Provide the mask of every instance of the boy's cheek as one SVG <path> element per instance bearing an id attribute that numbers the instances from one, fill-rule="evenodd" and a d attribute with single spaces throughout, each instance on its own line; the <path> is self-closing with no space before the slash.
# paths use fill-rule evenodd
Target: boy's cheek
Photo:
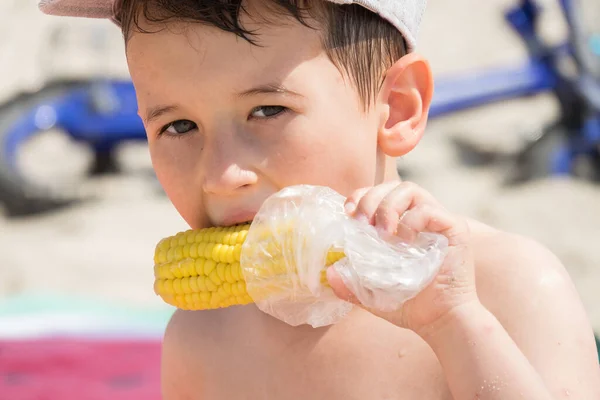
<path id="1" fill-rule="evenodd" d="M 177 211 L 186 222 L 189 225 L 194 229 L 202 227 L 205 221 L 202 203 L 201 190 L 196 183 L 197 179 L 193 176 L 176 169 L 174 165 L 165 164 L 157 160 L 154 164 L 155 173 L 158 180 L 165 193 Z"/>
<path id="2" fill-rule="evenodd" d="M 290 140 L 278 149 L 276 158 L 271 158 L 270 172 L 280 176 L 286 185 L 297 183 L 305 183 L 317 185 L 329 186 L 341 193 L 349 193 L 359 187 L 372 185 L 375 172 L 376 134 L 369 135 L 369 130 L 376 129 L 369 126 L 362 121 L 355 121 L 348 119 L 341 121 L 337 118 L 329 117 L 320 124 L 316 123 L 303 127 L 303 132 L 295 132 Z"/>

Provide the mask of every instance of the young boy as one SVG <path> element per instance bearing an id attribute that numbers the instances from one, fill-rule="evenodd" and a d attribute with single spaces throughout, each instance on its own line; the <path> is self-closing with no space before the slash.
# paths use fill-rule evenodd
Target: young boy
<path id="1" fill-rule="evenodd" d="M 405 238 L 422 230 L 447 235 L 451 248 L 435 281 L 397 312 L 383 313 L 358 306 L 343 322 L 324 328 L 291 327 L 249 305 L 212 311 L 176 311 L 164 336 L 163 391 L 164 399 L 541 399 L 600 399 L 600 376 L 592 329 L 564 266 L 546 249 L 528 239 L 509 234 L 453 214 L 417 185 L 399 180 L 394 160 L 415 148 L 424 132 L 434 89 L 428 62 L 415 52 L 415 37 L 426 0 L 41 0 L 42 10 L 49 14 L 112 18 L 123 30 L 128 61 L 157 176 L 177 210 L 193 229 L 215 225 L 230 225 L 251 220 L 264 200 L 287 185 L 304 184 L 329 186 L 347 197 L 347 213 Z M 330 269 L 327 276 L 338 297 L 357 302 L 338 274 Z"/>

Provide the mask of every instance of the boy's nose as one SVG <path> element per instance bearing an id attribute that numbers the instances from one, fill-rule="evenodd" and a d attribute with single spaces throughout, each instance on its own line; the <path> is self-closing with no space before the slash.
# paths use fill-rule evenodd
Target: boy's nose
<path id="1" fill-rule="evenodd" d="M 257 182 L 257 175 L 252 171 L 240 168 L 237 164 L 230 164 L 224 168 L 211 170 L 206 172 L 203 186 L 203 190 L 207 193 L 218 195 L 227 195 L 233 193 L 238 189 L 250 186 Z"/>
<path id="2" fill-rule="evenodd" d="M 204 179 L 203 180 L 203 189 L 205 193 L 224 196 L 232 194 L 241 188 L 247 187 L 257 183 L 258 178 L 256 173 L 247 167 L 251 163 L 250 149 L 242 147 L 236 137 L 236 127 L 228 126 L 222 128 L 212 136 L 212 140 L 206 140 L 203 151 L 204 155 L 202 165 Z"/>

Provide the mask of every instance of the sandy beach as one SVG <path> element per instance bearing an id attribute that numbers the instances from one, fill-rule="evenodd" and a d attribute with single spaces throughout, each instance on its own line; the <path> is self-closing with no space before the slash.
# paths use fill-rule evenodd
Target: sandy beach
<path id="1" fill-rule="evenodd" d="M 96 196 L 95 200 L 47 215 L 15 220 L 0 218 L 0 299 L 23 293 L 52 293 L 87 296 L 112 302 L 147 307 L 157 307 L 163 304 L 152 292 L 152 258 L 155 244 L 161 238 L 187 228 L 152 176 L 149 158 L 144 144 L 133 144 L 124 147 L 119 155 L 125 169 L 122 174 L 89 180 L 81 189 Z M 547 94 L 484 107 L 432 121 L 425 138 L 417 150 L 398 162 L 409 178 L 426 187 L 451 209 L 503 229 L 532 237 L 550 248 L 563 261 L 572 277 L 596 330 L 600 333 L 600 186 L 572 179 L 552 179 L 529 183 L 517 188 L 504 188 L 500 183 L 504 171 L 502 166 L 472 167 L 463 164 L 450 141 L 459 136 L 484 146 L 509 147 L 519 140 L 520 131 L 552 121 L 556 114 L 556 104 Z M 0 9 L 0 102 L 21 90 L 31 90 L 51 79 L 67 76 L 128 76 L 120 33 L 110 22 L 47 17 L 38 11 L 35 0 L 1 0 Z M 506 0 L 431 1 L 422 26 L 420 51 L 429 57 L 436 77 L 469 69 L 517 63 L 525 57 L 525 51 L 514 34 L 505 25 L 500 12 L 513 2 Z M 541 1 L 548 8 L 543 23 L 549 41 L 559 40 L 565 32 L 554 1 Z M 58 154 L 54 162 L 60 167 L 61 142 L 51 142 L 44 157 Z"/>

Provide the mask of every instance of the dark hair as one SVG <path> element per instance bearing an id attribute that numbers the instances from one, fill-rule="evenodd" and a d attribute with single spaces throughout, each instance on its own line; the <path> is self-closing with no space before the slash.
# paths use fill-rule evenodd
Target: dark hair
<path id="1" fill-rule="evenodd" d="M 359 5 L 342 5 L 322 0 L 269 0 L 270 10 L 275 15 L 283 13 L 293 17 L 301 23 L 308 26 L 309 18 L 317 22 L 322 30 L 322 41 L 325 50 L 331 60 L 354 84 L 365 108 L 370 106 L 378 93 L 386 71 L 395 62 L 406 54 L 406 43 L 401 33 L 390 23 L 373 12 Z M 129 39 L 132 29 L 144 33 L 150 33 L 140 27 L 139 16 L 152 23 L 163 23 L 173 20 L 207 24 L 237 35 L 253 44 L 258 45 L 254 38 L 254 32 L 248 31 L 241 25 L 240 18 L 243 13 L 248 14 L 245 7 L 245 0 L 117 0 L 115 7 L 115 20 L 121 26 L 125 40 Z M 265 22 L 269 22 L 268 17 L 264 16 Z"/>

